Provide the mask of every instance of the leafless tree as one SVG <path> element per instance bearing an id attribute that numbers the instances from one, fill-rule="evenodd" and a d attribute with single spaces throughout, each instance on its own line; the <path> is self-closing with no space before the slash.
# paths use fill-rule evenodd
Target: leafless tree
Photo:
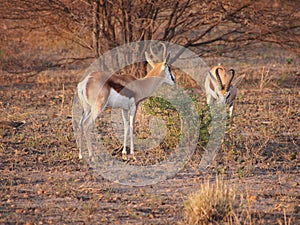
<path id="1" fill-rule="evenodd" d="M 2 0 L 0 8 L 0 24 L 1 49 L 4 53 L 8 47 L 13 48 L 16 43 L 10 44 L 10 39 L 16 34 L 20 39 L 29 32 L 38 30 L 72 42 L 73 44 L 86 49 L 86 55 L 82 57 L 69 57 L 68 59 L 60 58 L 55 61 L 58 65 L 70 62 L 70 58 L 74 60 L 85 58 L 98 57 L 108 50 L 125 43 L 154 39 L 167 41 L 191 48 L 201 56 L 220 55 L 225 55 L 229 52 L 240 51 L 243 47 L 262 42 L 271 42 L 293 51 L 299 54 L 300 40 L 300 2 L 291 0 L 243 0 L 230 1 L 222 0 L 171 0 L 167 1 L 161 0 L 116 0 L 112 1 L 102 0 L 80 0 L 76 1 L 66 0 L 42 0 L 38 1 L 30 0 Z M 2 57 L 5 63 L 9 56 Z"/>

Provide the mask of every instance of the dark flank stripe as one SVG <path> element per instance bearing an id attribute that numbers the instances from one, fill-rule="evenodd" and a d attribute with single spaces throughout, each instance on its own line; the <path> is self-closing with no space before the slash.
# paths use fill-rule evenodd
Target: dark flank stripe
<path id="1" fill-rule="evenodd" d="M 129 98 L 135 97 L 135 92 L 131 90 L 127 87 L 123 84 L 120 82 L 123 82 L 119 79 L 117 79 L 121 77 L 118 76 L 118 78 L 116 76 L 112 76 L 107 82 L 107 84 L 113 88 L 114 90 L 120 94 Z M 134 79 L 131 80 L 134 81 Z"/>

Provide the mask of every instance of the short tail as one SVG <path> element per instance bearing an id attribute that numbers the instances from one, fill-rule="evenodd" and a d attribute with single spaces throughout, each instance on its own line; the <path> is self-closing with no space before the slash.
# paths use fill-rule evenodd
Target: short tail
<path id="1" fill-rule="evenodd" d="M 85 106 L 87 102 L 86 91 L 86 83 L 85 79 L 79 83 L 77 87 L 77 91 L 79 99 L 79 101 L 81 105 L 82 106 L 84 107 Z"/>

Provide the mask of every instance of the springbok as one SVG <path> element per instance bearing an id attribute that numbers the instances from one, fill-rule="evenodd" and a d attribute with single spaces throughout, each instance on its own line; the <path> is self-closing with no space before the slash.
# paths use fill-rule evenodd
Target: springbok
<path id="1" fill-rule="evenodd" d="M 214 66 L 210 71 L 206 78 L 205 83 L 205 88 L 207 100 L 207 105 L 211 105 L 215 103 L 220 104 L 228 104 L 230 108 L 229 109 L 229 113 L 230 119 L 232 116 L 234 107 L 235 99 L 237 94 L 237 90 L 236 86 L 241 82 L 245 75 L 240 76 L 234 80 L 233 79 L 235 74 L 235 70 L 231 69 L 227 71 L 226 70 L 223 66 L 219 65 L 218 66 Z"/>
<path id="2" fill-rule="evenodd" d="M 130 129 L 130 153 L 134 160 L 133 126 L 136 113 L 139 104 L 144 100 L 151 96 L 160 85 L 164 83 L 171 85 L 175 85 L 175 77 L 172 73 L 168 61 L 170 54 L 166 54 L 166 47 L 163 43 L 163 57 L 162 62 L 153 62 L 146 51 L 145 53 L 145 57 L 148 63 L 151 65 L 152 69 L 144 78 L 138 79 L 132 75 L 115 75 L 109 76 L 102 72 L 92 72 L 78 84 L 77 89 L 80 102 L 83 108 L 83 113 L 79 125 L 81 136 L 79 139 L 79 158 L 82 159 L 82 151 L 83 147 L 82 142 L 82 138 L 85 136 L 90 159 L 94 161 L 94 155 L 92 146 L 88 131 L 90 127 L 107 106 L 114 108 L 121 108 L 124 125 L 124 137 L 122 155 L 122 160 L 127 160 L 126 143 L 127 142 L 128 128 Z M 153 58 L 159 59 L 159 57 L 154 54 L 150 46 L 150 51 Z"/>

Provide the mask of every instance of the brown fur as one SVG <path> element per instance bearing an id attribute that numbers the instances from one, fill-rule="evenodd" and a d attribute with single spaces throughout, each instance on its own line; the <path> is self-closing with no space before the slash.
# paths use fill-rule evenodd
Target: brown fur
<path id="1" fill-rule="evenodd" d="M 153 86 L 153 80 L 155 85 L 160 81 L 160 77 L 163 75 L 162 70 L 163 63 L 158 63 L 147 75 L 145 78 L 139 79 L 131 75 L 124 76 L 122 75 L 117 75 L 107 76 L 101 72 L 95 72 L 91 74 L 87 82 L 86 95 L 90 103 L 95 102 L 96 100 L 95 96 L 100 95 L 103 89 L 107 88 L 106 92 L 108 92 L 108 97 L 110 92 L 110 87 L 120 94 L 129 98 L 133 97 L 136 98 L 136 105 L 142 100 L 149 97 L 150 93 L 146 90 L 152 90 Z M 142 82 L 143 89 L 139 88 Z M 151 87 L 148 86 L 151 84 Z"/>
<path id="2" fill-rule="evenodd" d="M 224 67 L 219 65 L 220 66 L 214 66 L 211 70 L 211 72 L 217 80 L 216 72 L 217 74 L 217 70 L 220 76 L 221 86 L 221 91 L 222 95 L 225 95 L 226 93 L 229 89 L 231 85 L 231 83 L 233 76 L 231 74 L 227 73 Z M 213 91 L 214 89 L 213 84 L 210 81 L 210 86 Z M 226 90 L 227 88 L 228 90 Z"/>
<path id="3" fill-rule="evenodd" d="M 129 98 L 135 97 L 135 95 L 136 95 L 134 91 L 128 88 L 128 84 L 137 80 L 135 77 L 131 76 L 125 76 L 117 75 L 113 75 L 108 79 L 107 84 L 117 92 Z"/>

